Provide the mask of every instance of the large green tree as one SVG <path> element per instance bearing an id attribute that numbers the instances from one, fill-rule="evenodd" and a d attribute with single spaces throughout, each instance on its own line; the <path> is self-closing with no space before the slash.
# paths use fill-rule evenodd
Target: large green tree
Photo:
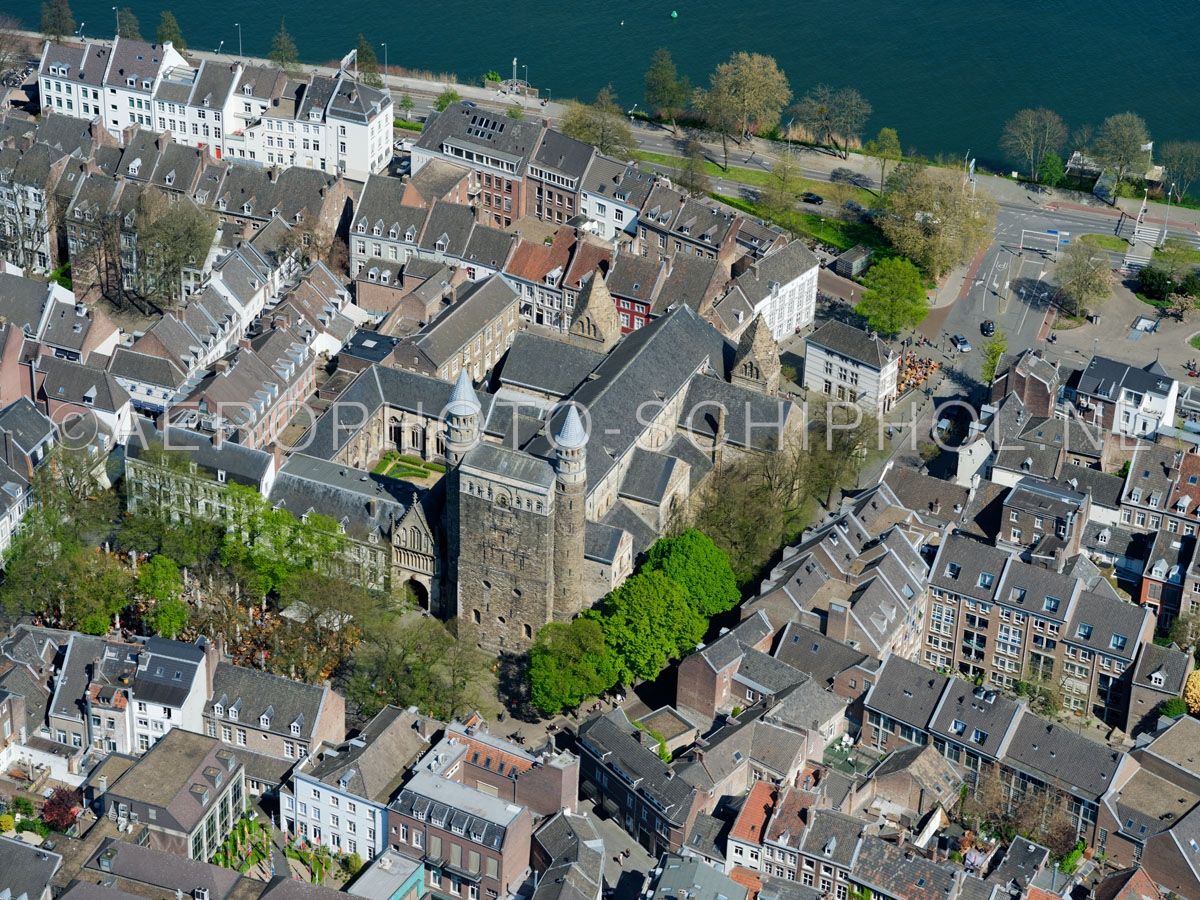
<path id="1" fill-rule="evenodd" d="M 157 41 L 161 44 L 170 42 L 179 53 L 186 53 L 187 44 L 176 16 L 171 10 L 165 9 L 161 13 L 156 35 Z"/>
<path id="2" fill-rule="evenodd" d="M 992 240 L 999 205 L 987 190 L 972 190 L 959 172 L 928 169 L 922 165 L 906 162 L 897 167 L 889 181 L 886 213 L 878 223 L 885 236 L 898 251 L 912 260 L 934 279 L 938 278 L 955 265 L 966 263 Z"/>
<path id="3" fill-rule="evenodd" d="M 660 571 L 685 589 L 693 609 L 706 619 L 733 608 L 740 598 L 735 576 L 726 553 L 715 545 L 711 538 L 695 528 L 688 528 L 676 536 L 661 538 L 650 547 L 642 571 Z"/>
<path id="4" fill-rule="evenodd" d="M 858 140 L 872 111 L 871 105 L 856 88 L 834 88 L 821 84 L 808 91 L 797 103 L 792 111 L 797 122 L 809 132 L 817 141 L 829 145 L 845 159 L 848 155 L 850 146 Z"/>
<path id="5" fill-rule="evenodd" d="M 592 104 L 570 103 L 560 122 L 561 131 L 574 139 L 593 145 L 600 153 L 624 160 L 631 159 L 636 148 L 636 144 L 631 129 L 618 104 L 617 99 L 610 86 L 605 86 L 597 95 Z"/>
<path id="6" fill-rule="evenodd" d="M 574 708 L 587 699 L 597 696 L 614 686 L 620 672 L 614 655 L 606 645 L 601 623 L 594 618 L 580 617 L 568 623 L 550 623 L 542 627 L 529 654 L 530 699 L 539 710 L 550 715 Z"/>
<path id="7" fill-rule="evenodd" d="M 887 184 L 887 172 L 889 164 L 898 164 L 903 157 L 901 145 L 897 130 L 893 128 L 885 127 L 880 129 L 877 135 L 864 145 L 863 153 L 877 160 L 880 172 L 879 179 L 881 194 Z"/>
<path id="8" fill-rule="evenodd" d="M 137 591 L 144 598 L 154 601 L 163 601 L 180 598 L 183 590 L 183 582 L 179 567 L 170 559 L 162 555 L 155 555 L 140 567 L 137 576 Z"/>
<path id="9" fill-rule="evenodd" d="M 95 548 L 79 550 L 59 562 L 66 572 L 65 589 L 61 605 L 63 626 L 73 628 L 88 634 L 98 635 L 106 633 L 114 624 L 114 618 L 128 603 L 133 581 L 132 572 L 115 558 Z"/>
<path id="10" fill-rule="evenodd" d="M 117 12 L 118 35 L 123 38 L 140 41 L 142 38 L 140 30 L 140 23 L 136 15 L 130 7 L 121 7 Z"/>
<path id="11" fill-rule="evenodd" d="M 139 196 L 136 216 L 137 228 L 137 269 L 134 281 L 140 294 L 161 305 L 169 305 L 180 301 L 183 296 L 183 274 L 186 269 L 201 269 L 215 238 L 218 223 L 214 215 L 187 198 L 174 202 L 169 201 L 164 193 L 149 187 Z"/>
<path id="12" fill-rule="evenodd" d="M 885 337 L 893 337 L 920 324 L 928 314 L 929 308 L 920 271 L 908 260 L 901 257 L 890 257 L 879 261 L 869 269 L 862 279 L 865 289 L 856 309 L 872 330 Z"/>
<path id="13" fill-rule="evenodd" d="M 787 106 L 792 94 L 787 78 L 772 57 L 738 51 L 727 61 L 718 65 L 709 78 L 709 88 L 695 92 L 694 104 L 710 129 L 722 136 L 724 167 L 728 169 L 729 159 L 728 142 L 731 136 L 740 139 L 754 131 L 769 130 L 778 124 L 782 110 Z"/>
<path id="14" fill-rule="evenodd" d="M 644 93 L 647 105 L 659 118 L 667 118 L 671 121 L 672 129 L 677 130 L 675 122 L 676 116 L 686 109 L 693 91 L 690 83 L 686 76 L 680 76 L 669 50 L 660 47 L 655 53 L 650 66 L 646 73 Z"/>
<path id="15" fill-rule="evenodd" d="M 983 346 L 983 361 L 981 379 L 985 385 L 990 385 L 995 378 L 1000 359 L 1008 350 L 1007 338 L 1002 331 L 997 331 L 994 336 Z"/>
<path id="16" fill-rule="evenodd" d="M 377 87 L 382 87 L 383 83 L 379 61 L 371 43 L 360 33 L 358 40 L 356 57 L 358 70 L 364 83 Z"/>
<path id="17" fill-rule="evenodd" d="M 434 111 L 441 112 L 454 103 L 460 102 L 462 99 L 461 95 L 454 89 L 447 87 L 436 97 L 433 106 Z"/>
<path id="18" fill-rule="evenodd" d="M 75 19 L 68 0 L 46 0 L 41 7 L 41 30 L 56 42 L 61 42 L 64 36 L 73 34 L 76 28 Z"/>
<path id="19" fill-rule="evenodd" d="M 293 38 L 287 29 L 285 21 L 281 16 L 280 26 L 272 41 L 269 59 L 281 68 L 290 71 L 297 70 L 299 63 L 299 56 L 297 47 Z"/>
<path id="20" fill-rule="evenodd" d="M 660 571 L 643 571 L 627 579 L 605 599 L 603 606 L 603 626 L 605 642 L 613 651 L 620 667 L 622 682 L 655 678 L 668 663 L 694 648 L 703 637 L 706 629 L 706 620 L 692 608 L 686 589 Z"/>
<path id="21" fill-rule="evenodd" d="M 1059 115 L 1048 108 L 1027 108 L 1019 110 L 1005 125 L 1001 137 L 1001 146 L 1008 154 L 1025 162 L 1031 180 L 1038 180 L 1043 160 L 1047 154 L 1057 153 L 1067 140 L 1067 127 Z"/>
<path id="22" fill-rule="evenodd" d="M 1115 171 L 1116 176 L 1120 180 L 1131 174 L 1140 176 L 1146 172 L 1150 163 L 1150 136 L 1145 121 L 1135 113 L 1127 112 L 1107 117 L 1102 123 L 1092 151 L 1099 162 Z"/>
<path id="23" fill-rule="evenodd" d="M 1113 274 L 1107 252 L 1079 241 L 1073 241 L 1062 254 L 1054 274 L 1063 301 L 1068 310 L 1076 313 L 1104 302 L 1112 295 Z"/>

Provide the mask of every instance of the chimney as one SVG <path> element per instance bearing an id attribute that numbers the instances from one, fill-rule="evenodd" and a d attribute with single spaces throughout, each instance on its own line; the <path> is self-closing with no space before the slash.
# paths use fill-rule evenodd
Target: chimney
<path id="1" fill-rule="evenodd" d="M 243 337 L 238 340 L 238 346 L 243 349 L 250 350 L 252 349 L 252 347 L 250 339 L 246 337 Z"/>
<path id="2" fill-rule="evenodd" d="M 284 451 L 282 446 L 277 440 L 268 445 L 266 449 L 273 457 L 275 469 L 278 470 L 283 465 L 284 459 Z"/>
<path id="3" fill-rule="evenodd" d="M 214 449 L 218 449 L 223 445 L 224 439 L 224 427 L 218 424 L 214 430 L 212 440 L 211 442 Z"/>

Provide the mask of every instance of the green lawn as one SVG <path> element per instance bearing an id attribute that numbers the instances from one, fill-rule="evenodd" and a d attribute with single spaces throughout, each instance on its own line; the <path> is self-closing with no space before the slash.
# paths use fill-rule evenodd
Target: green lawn
<path id="1" fill-rule="evenodd" d="M 1183 239 L 1177 240 L 1173 238 L 1168 242 L 1181 249 L 1170 251 L 1166 253 L 1161 249 L 1154 249 L 1154 258 L 1159 259 L 1163 259 L 1171 256 L 1175 256 L 1183 262 L 1187 264 L 1195 266 L 1200 265 L 1200 249 L 1194 248 L 1182 249 Z"/>
<path id="2" fill-rule="evenodd" d="M 810 213 L 793 210 L 777 214 L 769 211 L 759 204 L 715 193 L 712 198 L 755 217 L 765 219 L 796 235 L 808 237 L 843 250 L 861 244 L 886 254 L 890 249 L 879 230 L 873 225 L 823 217 Z"/>
<path id="3" fill-rule="evenodd" d="M 1128 242 L 1116 235 L 1098 234 L 1084 234 L 1080 236 L 1079 240 L 1084 243 L 1107 251 L 1118 253 L 1124 253 L 1129 247 Z"/>
<path id="4" fill-rule="evenodd" d="M 1200 350 L 1200 333 L 1197 333 L 1189 338 L 1188 342 L 1190 346 L 1194 349 Z"/>
<path id="5" fill-rule="evenodd" d="M 720 178 L 762 188 L 767 186 L 773 177 L 771 172 L 762 169 L 731 166 L 727 171 L 716 163 L 705 161 L 703 170 L 711 178 Z M 635 151 L 635 158 L 642 161 L 667 168 L 677 168 L 681 162 L 680 157 L 671 155 L 646 151 Z M 812 192 L 820 194 L 829 191 L 829 183 L 797 175 L 796 180 L 798 192 Z M 868 208 L 878 203 L 878 196 L 871 191 L 859 188 L 849 188 L 846 200 L 853 200 Z"/>

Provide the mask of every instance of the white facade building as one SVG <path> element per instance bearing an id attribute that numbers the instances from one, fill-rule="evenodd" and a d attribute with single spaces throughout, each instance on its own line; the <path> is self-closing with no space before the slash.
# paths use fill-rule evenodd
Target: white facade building
<path id="1" fill-rule="evenodd" d="M 899 354 L 875 335 L 832 319 L 808 337 L 805 351 L 804 384 L 808 391 L 826 395 L 837 400 L 860 404 L 878 416 L 890 411 L 896 399 L 898 382 Z"/>

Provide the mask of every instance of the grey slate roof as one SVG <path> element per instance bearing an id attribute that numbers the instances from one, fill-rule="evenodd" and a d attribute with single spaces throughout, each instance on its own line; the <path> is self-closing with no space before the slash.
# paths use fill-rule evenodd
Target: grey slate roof
<path id="1" fill-rule="evenodd" d="M 662 504 L 665 493 L 678 461 L 673 457 L 639 447 L 634 450 L 631 462 L 619 489 L 619 496 L 654 505 Z"/>
<path id="2" fill-rule="evenodd" d="M 1093 356 L 1085 369 L 1080 372 L 1076 388 L 1080 393 L 1110 399 L 1118 398 L 1121 390 L 1126 389 L 1140 393 L 1164 396 L 1168 393 L 1172 379 L 1153 368 L 1158 364 L 1153 362 L 1142 368 L 1101 356 Z"/>
<path id="3" fill-rule="evenodd" d="M 1011 556 L 1009 552 L 983 543 L 963 535 L 951 534 L 942 544 L 930 574 L 930 586 L 936 588 L 986 601 L 994 600 L 1006 564 Z M 989 586 L 986 578 L 980 579 L 985 575 L 990 575 L 992 580 Z"/>
<path id="4" fill-rule="evenodd" d="M 1069 643 L 1087 648 L 1099 654 L 1132 662 L 1137 649 L 1145 622 L 1153 615 L 1148 609 L 1114 597 L 1090 591 L 1084 591 L 1079 595 L 1070 619 L 1062 631 L 1061 639 Z"/>
<path id="5" fill-rule="evenodd" d="M 135 351 L 124 347 L 118 347 L 113 354 L 108 367 L 109 373 L 119 378 L 124 378 L 137 383 L 166 387 L 177 391 L 187 381 L 184 373 L 169 359 Z"/>
<path id="6" fill-rule="evenodd" d="M 1060 725 L 1027 713 L 1019 723 L 1005 755 L 1006 764 L 1072 787 L 1075 793 L 1097 799 L 1111 786 L 1123 754 Z"/>
<path id="7" fill-rule="evenodd" d="M 1065 463 L 1062 468 L 1058 480 L 1062 487 L 1081 493 L 1089 494 L 1093 505 L 1115 509 L 1119 507 L 1124 483 L 1120 477 L 1103 473 L 1099 470 L 1072 463 Z M 1074 486 L 1070 485 L 1074 481 Z"/>
<path id="8" fill-rule="evenodd" d="M 248 722 L 263 730 L 304 740 L 310 740 L 330 688 L 304 683 L 262 671 L 243 667 L 222 661 L 217 664 L 213 682 L 213 694 L 206 706 L 206 713 L 213 713 L 213 706 L 220 704 L 226 711 L 237 704 L 240 721 Z M 272 711 L 269 723 L 264 729 L 259 719 L 268 708 Z M 291 727 L 293 723 L 300 723 L 300 735 L 292 735 Z"/>
<path id="9" fill-rule="evenodd" d="M 882 667 L 864 702 L 866 707 L 898 721 L 922 729 L 930 722 L 949 680 L 944 676 L 895 655 L 889 655 Z"/>
<path id="10" fill-rule="evenodd" d="M 62 856 L 30 845 L 22 841 L 0 836 L 0 891 L 17 900 L 40 900 L 49 887 L 51 880 L 62 864 Z"/>
<path id="11" fill-rule="evenodd" d="M 471 836 L 472 841 L 492 849 L 500 849 L 503 845 L 507 828 L 524 809 L 425 770 L 420 770 L 410 779 L 389 807 L 391 811 L 409 816 L 420 814 L 433 825 L 448 829 L 453 828 Z"/>
<path id="12" fill-rule="evenodd" d="M 877 336 L 865 331 L 831 318 L 806 339 L 808 344 L 815 344 L 843 357 L 860 362 L 873 369 L 880 370 L 890 361 L 894 352 L 888 345 Z M 763 260 L 764 263 L 773 258 L 775 253 Z"/>
<path id="13" fill-rule="evenodd" d="M 602 353 L 527 331 L 515 335 L 500 372 L 500 383 L 514 386 L 528 388 L 557 397 L 565 397 L 581 384 L 605 357 Z"/>
<path id="14" fill-rule="evenodd" d="M 113 875 L 144 885 L 156 886 L 165 892 L 172 892 L 181 885 L 188 885 L 190 890 L 201 888 L 208 889 L 210 900 L 219 900 L 228 896 L 241 876 L 235 871 L 153 848 L 107 837 L 85 866 L 84 877 L 96 877 L 101 871 L 98 858 L 106 855 Z"/>
<path id="15" fill-rule="evenodd" d="M 55 428 L 53 422 L 37 408 L 29 398 L 23 396 L 0 411 L 0 432 L 9 432 L 16 446 L 27 454 L 39 445 L 55 437 Z"/>
<path id="16" fill-rule="evenodd" d="M 485 443 L 480 443 L 467 452 L 462 463 L 463 468 L 479 471 L 548 489 L 553 487 L 555 480 L 555 473 L 550 464 L 539 458 L 520 451 Z"/>
<path id="17" fill-rule="evenodd" d="M 784 629 L 776 649 L 776 656 L 800 671 L 809 675 L 815 684 L 828 685 L 839 674 L 852 666 L 859 665 L 868 658 L 866 654 L 828 636 L 795 622 L 790 622 Z"/>
<path id="18" fill-rule="evenodd" d="M 928 727 L 930 732 L 966 747 L 982 756 L 998 758 L 1003 754 L 1016 723 L 1021 718 L 1023 707 L 1019 703 L 1001 695 L 996 691 L 977 686 L 958 678 L 951 678 Z"/>
<path id="19" fill-rule="evenodd" d="M 664 854 L 655 872 L 659 873 L 653 884 L 645 893 L 647 900 L 672 900 L 685 897 L 689 900 L 746 900 L 747 889 L 706 863 L 696 858 L 682 857 L 675 854 Z"/>
<path id="20" fill-rule="evenodd" d="M 51 357 L 41 357 L 37 363 L 39 370 L 46 372 L 41 391 L 48 400 L 84 405 L 107 411 L 117 411 L 130 401 L 130 396 L 111 375 L 100 369 Z"/>
<path id="21" fill-rule="evenodd" d="M 429 116 L 416 147 L 434 152 L 442 153 L 448 144 L 465 149 L 476 147 L 487 150 L 493 155 L 516 163 L 516 175 L 521 176 L 542 130 L 541 122 L 531 120 L 513 120 L 501 113 L 466 105 L 460 102 L 452 104 L 443 111 Z"/>
<path id="22" fill-rule="evenodd" d="M 1133 682 L 1140 686 L 1165 693 L 1171 696 L 1181 696 L 1188 669 L 1188 661 L 1187 654 L 1176 646 L 1164 647 L 1151 642 L 1142 644 L 1141 651 L 1133 677 Z M 1150 679 L 1153 674 L 1161 680 L 1160 684 L 1155 683 Z"/>
<path id="23" fill-rule="evenodd" d="M 0 271 L 0 312 L 6 320 L 20 327 L 28 334 L 34 333 L 40 325 L 45 309 L 50 300 L 50 290 L 47 283 Z"/>
<path id="24" fill-rule="evenodd" d="M 587 171 L 595 150 L 591 145 L 571 138 L 557 130 L 546 129 L 530 162 L 535 165 L 571 179 L 581 179 Z"/>
<path id="25" fill-rule="evenodd" d="M 425 208 L 401 205 L 405 186 L 401 179 L 380 175 L 370 175 L 354 214 L 355 228 L 364 223 L 369 235 L 377 224 L 381 227 L 381 236 L 388 236 L 394 227 L 397 232 L 397 240 L 403 240 L 409 229 L 413 229 L 414 241 L 421 233 L 430 210 Z"/>
<path id="26" fill-rule="evenodd" d="M 311 756 L 297 773 L 346 793 L 355 795 L 381 805 L 390 801 L 404 779 L 409 767 L 430 745 L 419 729 L 422 716 L 394 706 L 386 706 L 363 729 L 357 736 L 335 748 L 325 748 L 316 756 Z"/>
<path id="27" fill-rule="evenodd" d="M 598 714 L 583 723 L 579 729 L 579 737 L 585 749 L 604 763 L 613 765 L 638 782 L 638 790 L 653 798 L 670 821 L 682 822 L 688 813 L 693 800 L 695 789 L 681 778 L 674 777 L 669 768 L 650 747 L 644 746 L 633 737 L 634 728 L 618 709 L 608 715 Z"/>
<path id="28" fill-rule="evenodd" d="M 403 340 L 397 348 L 397 354 L 422 353 L 433 368 L 438 369 L 462 353 L 464 347 L 494 321 L 503 321 L 504 313 L 517 303 L 518 296 L 500 275 L 496 274 L 470 287 L 443 313 L 415 334 Z"/>
<path id="29" fill-rule="evenodd" d="M 623 531 L 617 527 L 596 522 L 588 521 L 586 527 L 584 553 L 585 558 L 608 565 L 613 564 L 616 560 Z"/>
<path id="30" fill-rule="evenodd" d="M 168 426 L 162 433 L 149 429 L 144 436 L 139 429 L 131 436 L 126 448 L 127 455 L 139 458 L 148 443 L 160 444 L 167 450 L 180 453 L 207 473 L 214 474 L 223 470 L 229 480 L 256 487 L 260 486 L 274 461 L 271 453 L 227 441 L 214 446 L 210 436 L 175 426 Z"/>
<path id="31" fill-rule="evenodd" d="M 830 861 L 841 868 L 849 868 L 854 860 L 860 839 L 867 824 L 860 819 L 829 809 L 811 809 L 808 825 L 804 831 L 800 849 L 807 854 Z"/>
<path id="32" fill-rule="evenodd" d="M 200 664 L 203 659 L 203 650 L 195 645 L 177 641 L 154 637 L 147 641 L 145 647 L 139 654 L 139 667 L 132 681 L 134 695 L 139 700 L 178 708 L 182 706 L 197 677 Z"/>

